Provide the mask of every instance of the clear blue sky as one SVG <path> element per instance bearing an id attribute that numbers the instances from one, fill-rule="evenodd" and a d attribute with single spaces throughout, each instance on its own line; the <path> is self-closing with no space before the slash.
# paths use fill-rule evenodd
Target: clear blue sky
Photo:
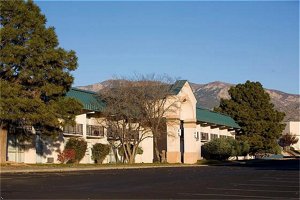
<path id="1" fill-rule="evenodd" d="M 218 80 L 231 83 L 242 83 L 247 80 L 260 81 L 265 88 L 275 89 L 291 93 L 299 94 L 299 2 L 295 1 L 277 2 L 259 2 L 255 1 L 245 2 L 159 2 L 51 2 L 37 2 L 48 21 L 47 25 L 55 27 L 60 42 L 60 46 L 69 50 L 75 50 L 79 59 L 78 69 L 74 72 L 75 80 L 74 86 L 91 84 L 111 78 L 115 75 L 124 76 L 129 76 L 135 73 L 147 74 L 151 73 L 162 74 L 166 73 L 174 78 L 178 77 L 197 83 L 206 83 Z"/>

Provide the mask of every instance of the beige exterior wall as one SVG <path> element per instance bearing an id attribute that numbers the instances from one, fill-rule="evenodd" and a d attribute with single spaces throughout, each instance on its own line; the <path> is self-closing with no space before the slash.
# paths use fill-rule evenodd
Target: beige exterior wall
<path id="1" fill-rule="evenodd" d="M 18 157 L 22 157 L 22 159 L 17 159 L 27 163 L 47 163 L 47 159 L 53 159 L 54 163 L 59 163 L 59 161 L 57 160 L 59 152 L 63 152 L 66 142 L 72 137 L 76 137 L 83 138 L 87 143 L 87 149 L 85 155 L 80 163 L 84 164 L 89 163 L 94 163 L 94 160 L 91 158 L 93 145 L 97 143 L 108 144 L 106 133 L 106 129 L 104 129 L 104 137 L 90 136 L 86 135 L 86 125 L 100 125 L 103 120 L 94 118 L 87 118 L 87 114 L 77 115 L 75 120 L 77 124 L 83 124 L 83 136 L 73 135 L 67 135 L 59 137 L 59 140 L 53 141 L 50 139 L 44 140 L 43 151 L 43 157 L 36 154 L 35 144 L 31 145 L 31 147 L 23 151 Z M 152 163 L 153 159 L 153 141 L 152 137 L 149 138 L 147 138 L 141 142 L 140 146 L 143 150 L 143 155 L 136 155 L 136 163 Z M 115 160 L 114 156 L 112 152 L 104 159 L 103 163 L 109 163 Z M 151 136 L 151 133 L 148 134 Z"/>
<path id="2" fill-rule="evenodd" d="M 201 132 L 209 133 L 209 141 L 210 139 L 210 134 L 217 134 L 219 138 L 221 135 L 234 136 L 234 132 L 231 132 L 226 129 L 213 128 L 209 126 L 204 127 L 197 124 L 196 113 L 196 99 L 188 82 L 186 82 L 182 88 L 178 95 L 174 95 L 167 99 L 166 107 L 172 104 L 176 105 L 175 111 L 171 110 L 164 115 L 167 119 L 167 150 L 166 154 L 168 163 L 180 163 L 182 154 L 184 163 L 194 163 L 201 158 L 201 145 L 203 144 L 201 141 Z M 104 120 L 94 118 L 90 118 L 88 114 L 81 114 L 76 117 L 76 123 L 83 125 L 83 136 L 75 135 L 61 136 L 58 141 L 45 141 L 44 155 L 41 158 L 36 155 L 35 145 L 24 152 L 24 162 L 29 163 L 35 163 L 37 162 L 46 163 L 49 158 L 53 159 L 54 163 L 58 163 L 57 157 L 59 152 L 63 151 L 65 145 L 70 137 L 77 137 L 84 138 L 87 142 L 87 151 L 80 163 L 94 163 L 91 157 L 91 149 L 95 143 L 109 144 L 108 143 L 106 136 L 102 137 L 94 136 L 88 136 L 86 128 L 87 125 L 103 125 Z M 153 160 L 153 140 L 151 136 L 141 142 L 140 146 L 143 150 L 143 155 L 136 155 L 136 163 L 151 163 Z M 180 123 L 183 122 L 184 136 L 183 152 L 181 152 L 180 143 Z M 112 153 L 105 158 L 104 163 L 108 163 L 114 160 Z M 291 124 L 292 130 L 299 128 L 299 123 L 298 126 L 292 125 Z"/>
<path id="3" fill-rule="evenodd" d="M 211 136 L 211 134 L 217 134 L 219 139 L 222 136 L 232 137 L 235 138 L 235 131 L 230 131 L 227 129 L 213 128 L 210 126 L 202 126 L 199 124 L 197 124 L 197 126 L 196 131 L 199 132 L 199 141 L 198 152 L 200 152 L 199 155 L 200 153 L 198 160 L 200 159 L 204 159 L 201 156 L 201 146 L 212 139 Z M 201 132 L 208 133 L 208 140 L 206 141 L 201 141 Z"/>
<path id="4" fill-rule="evenodd" d="M 296 150 L 300 150 L 300 122 L 298 121 L 289 121 L 291 122 L 286 122 L 286 126 L 284 132 L 283 130 L 283 134 L 288 133 L 295 134 L 298 139 L 298 142 L 296 144 L 292 145 Z"/>
<path id="5" fill-rule="evenodd" d="M 151 133 L 148 134 L 149 138 L 147 138 L 141 142 L 139 146 L 143 149 L 143 154 L 139 155 L 136 155 L 135 162 L 138 163 L 152 163 L 153 161 L 153 138 L 151 137 Z"/>
<path id="6" fill-rule="evenodd" d="M 170 163 L 181 163 L 181 156 L 180 152 L 176 151 L 178 152 L 173 152 L 169 151 L 165 154 L 167 154 L 167 162 Z"/>
<path id="7" fill-rule="evenodd" d="M 183 154 L 183 163 L 195 163 L 199 159 L 200 151 L 199 152 L 200 147 L 200 143 L 196 141 L 195 135 L 196 127 L 196 104 L 197 102 L 189 84 L 186 82 L 177 96 L 177 104 L 178 108 L 176 113 L 172 115 L 167 116 L 167 118 L 177 118 L 169 121 L 167 124 L 167 162 L 174 163 L 181 162 L 181 154 Z M 184 152 L 181 152 L 180 145 L 180 121 L 183 121 L 184 135 L 184 142 L 183 146 Z"/>
<path id="8" fill-rule="evenodd" d="M 24 151 L 24 163 L 28 163 L 33 164 L 37 162 L 37 158 L 35 146 L 32 144 L 27 144 L 31 147 L 30 148 L 26 148 Z"/>
<path id="9" fill-rule="evenodd" d="M 193 164 L 191 163 L 196 163 L 199 158 L 199 153 L 200 155 L 199 148 L 200 143 L 198 141 L 197 143 L 197 138 L 195 137 L 196 127 L 196 122 L 184 122 L 184 163 Z"/>
<path id="10" fill-rule="evenodd" d="M 180 133 L 179 135 L 180 128 L 180 124 L 179 120 L 172 120 L 167 122 L 167 151 L 174 152 L 180 152 Z"/>

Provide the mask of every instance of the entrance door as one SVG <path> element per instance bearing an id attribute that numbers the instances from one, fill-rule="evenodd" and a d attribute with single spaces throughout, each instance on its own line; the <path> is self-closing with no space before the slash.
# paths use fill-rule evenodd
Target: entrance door
<path id="1" fill-rule="evenodd" d="M 180 123 L 180 147 L 181 159 L 181 163 L 184 163 L 184 131 L 183 120 L 181 120 Z"/>
<path id="2" fill-rule="evenodd" d="M 8 147 L 7 151 L 8 155 L 8 161 L 11 161 L 19 163 L 23 163 L 24 161 L 24 145 L 20 144 L 17 139 L 15 135 L 11 134 L 8 134 Z"/>

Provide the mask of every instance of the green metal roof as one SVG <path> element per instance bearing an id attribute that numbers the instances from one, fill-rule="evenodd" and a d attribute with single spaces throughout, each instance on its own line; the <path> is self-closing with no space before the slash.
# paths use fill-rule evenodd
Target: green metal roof
<path id="1" fill-rule="evenodd" d="M 173 84 L 171 85 L 170 90 L 172 94 L 177 95 L 181 90 L 184 85 L 187 81 L 188 80 L 178 80 Z"/>
<path id="2" fill-rule="evenodd" d="M 93 111 L 100 111 L 104 108 L 105 104 L 101 101 L 97 94 L 97 93 L 91 91 L 83 90 L 75 88 L 71 88 L 67 93 L 66 96 L 77 100 L 83 104 L 83 108 L 86 110 Z"/>
<path id="3" fill-rule="evenodd" d="M 221 114 L 207 109 L 197 107 L 196 113 L 197 119 L 197 121 L 202 122 L 210 123 L 212 124 L 221 125 L 234 128 L 240 128 L 240 126 L 230 117 L 226 115 Z"/>
<path id="4" fill-rule="evenodd" d="M 83 104 L 83 108 L 86 110 L 93 111 L 102 111 L 105 106 L 105 104 L 98 95 L 97 93 L 91 91 L 83 90 L 75 88 L 71 88 L 67 93 L 66 96 L 77 100 Z M 212 124 L 221 125 L 234 128 L 240 128 L 240 126 L 230 117 L 226 115 L 215 112 L 212 111 L 202 107 L 197 107 L 196 114 L 198 123 L 199 122 L 204 122 Z M 171 90 L 173 94 L 178 94 L 182 88 L 183 86 L 187 81 L 185 80 L 180 80 L 176 82 L 171 86 Z"/>

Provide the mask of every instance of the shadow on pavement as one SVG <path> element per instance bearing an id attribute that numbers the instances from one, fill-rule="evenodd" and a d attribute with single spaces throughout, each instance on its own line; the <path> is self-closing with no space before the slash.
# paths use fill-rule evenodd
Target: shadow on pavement
<path id="1" fill-rule="evenodd" d="M 272 170 L 299 171 L 299 167 L 300 159 L 296 159 L 278 160 L 271 160 L 259 159 L 255 159 L 253 160 L 244 160 L 231 162 L 229 165 L 229 163 L 214 165 L 217 166 L 230 166 L 245 167 L 254 168 L 257 170 Z"/>

